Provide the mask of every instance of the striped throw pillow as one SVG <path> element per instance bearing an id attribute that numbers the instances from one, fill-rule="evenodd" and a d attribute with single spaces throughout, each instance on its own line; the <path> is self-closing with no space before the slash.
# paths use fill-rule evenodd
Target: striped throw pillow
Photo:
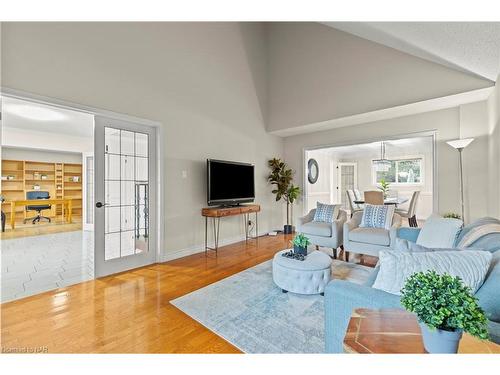
<path id="1" fill-rule="evenodd" d="M 317 206 L 315 214 L 313 220 L 317 222 L 324 222 L 331 223 L 335 221 L 337 219 L 340 207 L 340 205 L 335 205 L 325 204 L 318 202 L 317 201 Z"/>
<path id="2" fill-rule="evenodd" d="M 395 209 L 395 205 L 375 205 L 365 204 L 361 223 L 359 227 L 372 228 L 382 228 L 388 230 L 392 227 L 392 221 Z"/>

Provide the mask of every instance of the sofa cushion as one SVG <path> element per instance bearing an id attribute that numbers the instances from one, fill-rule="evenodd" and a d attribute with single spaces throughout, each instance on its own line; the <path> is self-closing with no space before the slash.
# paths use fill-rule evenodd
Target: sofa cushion
<path id="1" fill-rule="evenodd" d="M 390 246 L 390 237 L 389 233 L 386 229 L 378 228 L 363 228 L 359 227 L 354 229 L 349 232 L 349 240 L 355 242 L 385 246 Z"/>
<path id="2" fill-rule="evenodd" d="M 324 204 L 317 201 L 317 207 L 315 212 L 313 221 L 320 222 L 331 223 L 338 218 L 338 216 L 340 209 L 340 205 L 338 204 L 330 205 L 332 204 Z"/>
<path id="3" fill-rule="evenodd" d="M 301 232 L 306 235 L 311 235 L 325 237 L 331 237 L 332 235 L 332 223 L 318 222 L 312 221 L 314 222 L 309 222 L 302 225 L 301 228 Z"/>
<path id="4" fill-rule="evenodd" d="M 416 244 L 430 248 L 453 248 L 458 235 L 463 224 L 461 220 L 449 218 L 443 218 L 437 215 L 431 215 L 426 221 L 418 236 Z"/>
<path id="5" fill-rule="evenodd" d="M 417 272 L 425 272 L 429 270 L 433 270 L 439 274 L 447 273 L 453 276 L 457 276 L 461 278 L 465 285 L 469 286 L 474 293 L 479 289 L 489 269 L 490 263 L 492 258 L 492 254 L 486 251 L 445 251 L 410 253 L 405 253 L 393 251 L 381 251 L 379 254 L 379 261 L 380 269 L 372 288 L 380 289 L 392 294 L 401 295 L 400 291 L 404 285 L 407 278 Z"/>
<path id="6" fill-rule="evenodd" d="M 395 205 L 377 205 L 365 204 L 362 219 L 359 227 L 370 228 L 380 228 L 388 230 L 391 228 L 395 209 Z"/>

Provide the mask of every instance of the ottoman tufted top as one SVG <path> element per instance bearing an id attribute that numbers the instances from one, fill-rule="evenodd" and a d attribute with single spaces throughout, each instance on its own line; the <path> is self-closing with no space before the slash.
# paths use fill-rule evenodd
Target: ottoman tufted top
<path id="1" fill-rule="evenodd" d="M 327 255 L 319 251 L 314 251 L 308 254 L 305 260 L 301 261 L 285 257 L 280 254 L 290 251 L 290 249 L 286 249 L 275 254 L 273 261 L 274 264 L 278 264 L 282 267 L 294 270 L 312 271 L 321 270 L 325 269 L 330 268 L 332 262 L 331 258 Z"/>

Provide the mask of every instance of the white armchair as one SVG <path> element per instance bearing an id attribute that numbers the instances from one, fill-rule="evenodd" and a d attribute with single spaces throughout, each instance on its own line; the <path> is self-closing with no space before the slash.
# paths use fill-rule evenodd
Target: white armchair
<path id="1" fill-rule="evenodd" d="M 364 212 L 355 212 L 350 220 L 344 223 L 343 233 L 344 245 L 344 250 L 347 252 L 352 252 L 360 254 L 364 254 L 374 256 L 378 256 L 379 251 L 392 249 L 395 243 L 397 235 L 397 230 L 401 225 L 401 216 L 394 214 L 391 228 L 388 230 L 381 228 L 365 228 L 359 227 Z"/>
<path id="2" fill-rule="evenodd" d="M 323 222 L 317 222 L 313 220 L 315 215 L 316 209 L 313 209 L 305 216 L 297 218 L 296 231 L 302 233 L 307 236 L 313 245 L 332 248 L 334 258 L 337 258 L 337 248 L 343 245 L 343 226 L 347 219 L 347 213 L 343 210 L 339 210 L 338 218 L 331 223 Z"/>

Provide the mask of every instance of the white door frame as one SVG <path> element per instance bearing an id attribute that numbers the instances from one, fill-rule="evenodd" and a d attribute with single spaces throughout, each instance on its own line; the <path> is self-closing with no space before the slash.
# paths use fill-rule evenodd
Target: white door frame
<path id="1" fill-rule="evenodd" d="M 156 261 L 161 261 L 161 249 L 165 248 L 165 216 L 161 213 L 166 211 L 165 198 L 165 191 L 161 187 L 166 185 L 166 174 L 164 171 L 165 149 L 164 144 L 165 136 L 165 132 L 164 128 L 160 122 L 123 114 L 111 111 L 59 99 L 18 90 L 5 87 L 0 87 L 0 96 L 8 97 L 56 107 L 90 114 L 96 116 L 100 116 L 128 121 L 150 126 L 156 129 L 157 154 L 156 158 L 158 202 L 156 206 L 157 218 L 157 238 Z"/>
<path id="2" fill-rule="evenodd" d="M 344 166 L 353 166 L 354 168 L 354 188 L 357 189 L 358 185 L 357 163 L 358 162 L 338 162 L 337 165 L 337 185 L 336 187 L 338 204 L 339 202 L 340 204 L 343 192 L 341 188 L 341 167 Z"/>
<path id="3" fill-rule="evenodd" d="M 88 193 L 87 188 L 88 177 L 87 172 L 88 165 L 87 158 L 92 157 L 92 163 L 94 164 L 94 152 L 82 152 L 82 182 L 83 186 L 82 195 L 82 225 L 84 231 L 94 231 L 94 220 L 92 220 L 92 224 L 88 224 L 87 209 L 87 204 L 88 206 L 87 197 Z M 95 173 L 93 177 L 94 195 L 95 193 Z M 94 165 L 93 167 L 93 174 L 94 172 Z M 94 200 L 93 204 L 95 202 L 95 198 Z"/>

